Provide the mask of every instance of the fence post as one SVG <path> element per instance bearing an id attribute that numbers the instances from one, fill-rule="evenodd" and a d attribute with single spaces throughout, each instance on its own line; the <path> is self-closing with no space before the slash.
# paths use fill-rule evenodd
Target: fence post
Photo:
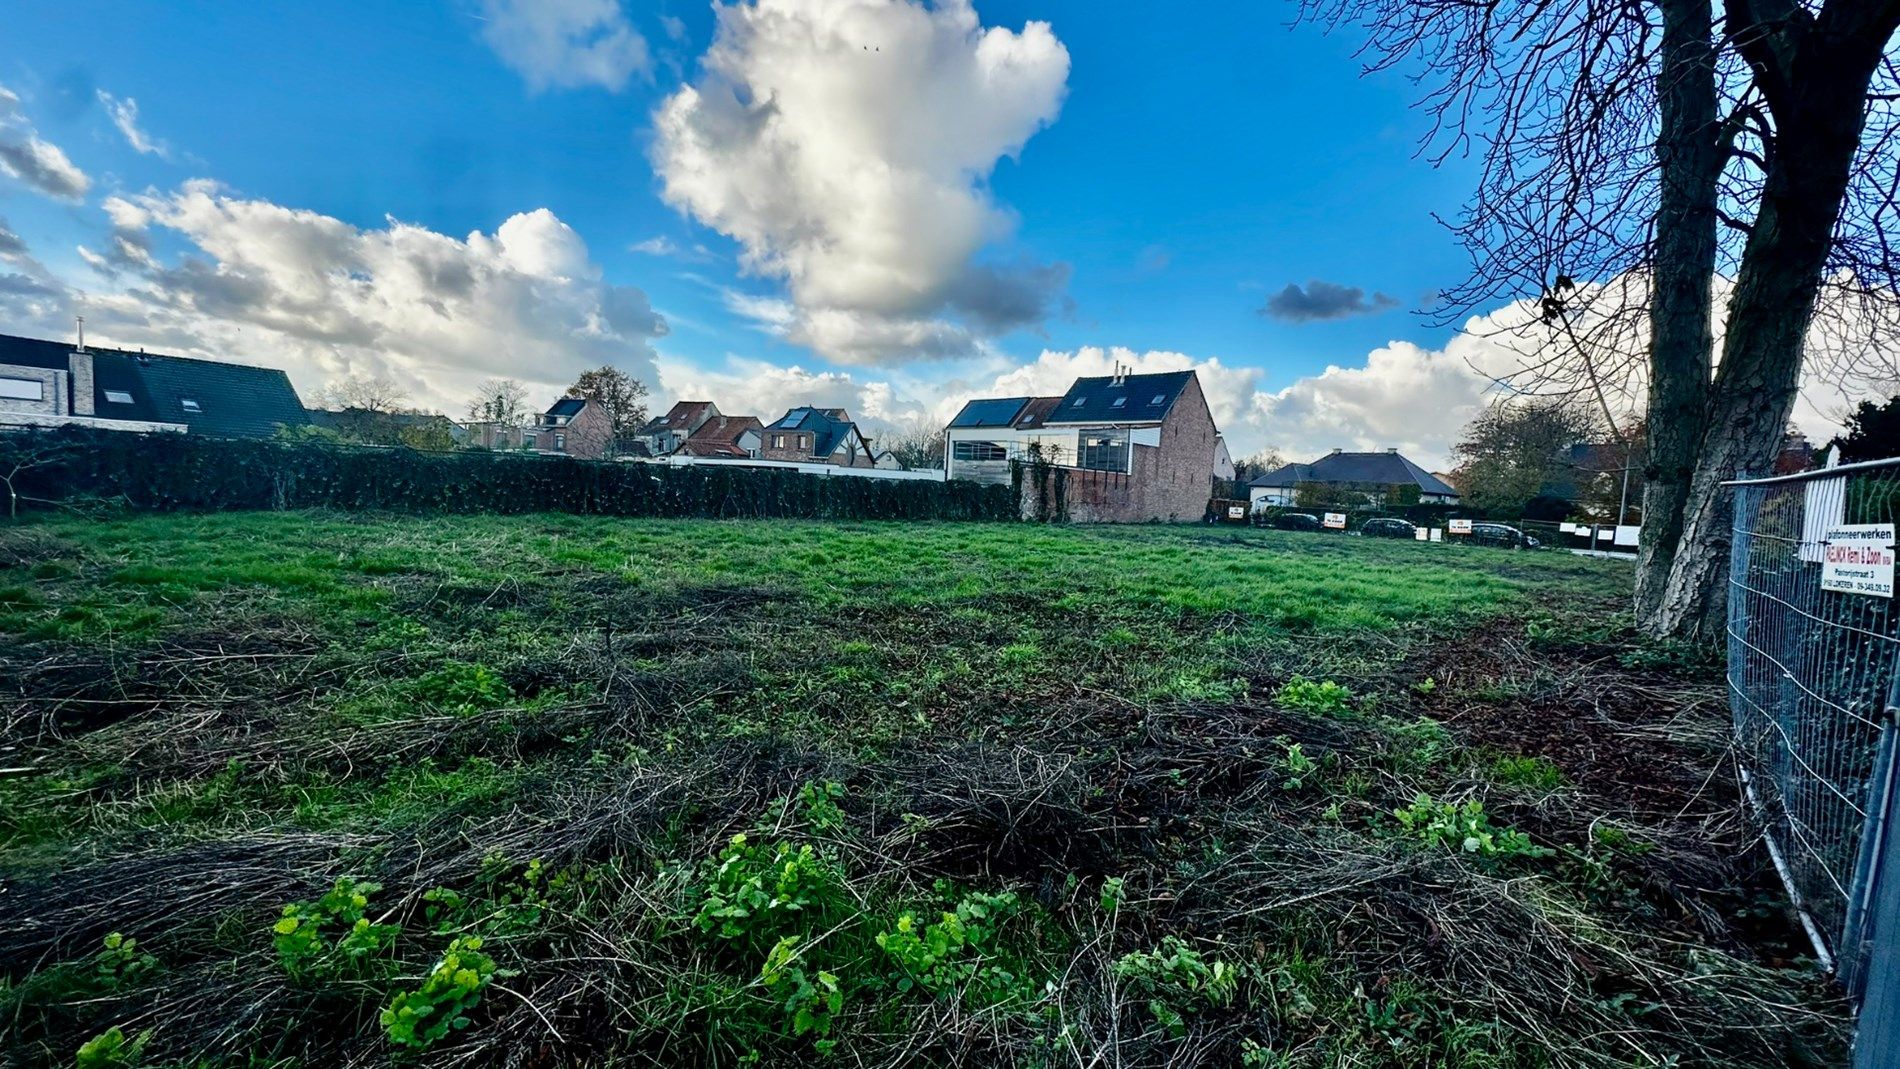
<path id="1" fill-rule="evenodd" d="M 1900 833 L 1900 792 L 1895 789 L 1900 769 L 1900 670 L 1895 671 L 1886 704 L 1879 761 L 1869 793 L 1868 829 L 1856 877 L 1856 907 L 1849 915 L 1849 931 L 1854 939 L 1850 969 L 1841 976 L 1850 992 L 1863 993 L 1855 1045 L 1855 1069 L 1884 1069 L 1893 1065 L 1900 1050 Z"/>

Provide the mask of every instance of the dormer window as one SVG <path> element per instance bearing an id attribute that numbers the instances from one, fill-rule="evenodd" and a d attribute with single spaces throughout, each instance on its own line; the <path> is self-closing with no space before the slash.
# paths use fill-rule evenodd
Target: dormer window
<path id="1" fill-rule="evenodd" d="M 106 390 L 104 393 L 105 398 L 109 403 L 124 404 L 133 404 L 133 399 L 129 392 L 116 390 Z"/>
<path id="2" fill-rule="evenodd" d="M 196 399 L 190 398 L 180 398 L 180 405 L 185 412 L 193 414 L 202 414 L 202 409 L 200 404 Z"/>

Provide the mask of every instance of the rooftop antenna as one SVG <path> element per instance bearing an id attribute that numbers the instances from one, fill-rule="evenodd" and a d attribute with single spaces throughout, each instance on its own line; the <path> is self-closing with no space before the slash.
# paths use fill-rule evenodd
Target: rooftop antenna
<path id="1" fill-rule="evenodd" d="M 84 330 L 84 315 L 78 315 L 75 317 L 77 326 L 77 342 L 76 351 L 82 353 L 86 351 L 85 347 Z"/>

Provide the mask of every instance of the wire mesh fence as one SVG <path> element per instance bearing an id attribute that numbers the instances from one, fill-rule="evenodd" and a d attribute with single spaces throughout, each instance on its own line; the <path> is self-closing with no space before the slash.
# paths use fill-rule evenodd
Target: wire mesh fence
<path id="1" fill-rule="evenodd" d="M 1771 853 L 1824 964 L 1834 964 L 1852 992 L 1863 983 L 1869 940 L 1900 938 L 1900 917 L 1874 917 L 1868 912 L 1878 881 L 1895 760 L 1892 710 L 1900 661 L 1900 618 L 1893 599 L 1894 524 L 1900 504 L 1900 458 L 1731 484 L 1735 496 L 1728 618 L 1728 676 L 1736 746 L 1745 788 L 1767 835 Z"/>

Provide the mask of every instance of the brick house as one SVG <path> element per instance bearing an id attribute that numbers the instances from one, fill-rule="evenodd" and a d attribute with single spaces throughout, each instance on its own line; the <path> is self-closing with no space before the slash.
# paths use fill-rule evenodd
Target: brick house
<path id="1" fill-rule="evenodd" d="M 1024 479 L 1024 515 L 1061 514 L 1077 522 L 1180 522 L 1201 520 L 1214 493 L 1220 436 L 1194 371 L 1137 375 L 1124 373 L 1077 379 L 1062 396 L 979 399 L 968 402 L 946 429 L 946 477 L 1007 484 L 1017 461 L 1043 460 L 1042 484 Z M 1062 487 L 1062 500 L 1051 502 L 1057 484 Z"/>
<path id="2" fill-rule="evenodd" d="M 709 401 L 681 401 L 676 403 L 664 414 L 651 420 L 640 428 L 635 437 L 636 441 L 644 445 L 650 456 L 659 457 L 669 455 L 680 450 L 684 443 L 707 422 L 722 417 L 715 404 Z"/>
<path id="3" fill-rule="evenodd" d="M 870 443 L 844 409 L 802 407 L 791 409 L 782 417 L 762 430 L 763 441 L 758 455 L 760 459 L 825 464 L 847 467 L 875 467 L 875 456 Z"/>
<path id="4" fill-rule="evenodd" d="M 583 459 L 602 459 L 608 455 L 614 438 L 612 418 L 605 405 L 595 399 L 567 397 L 559 400 L 545 412 L 535 424 L 523 430 L 521 435 L 523 447 L 539 453 L 571 456 Z"/>
<path id="5" fill-rule="evenodd" d="M 736 459 L 759 457 L 764 437 L 762 423 L 756 417 L 714 415 L 702 422 L 680 446 L 677 452 L 693 457 Z"/>

